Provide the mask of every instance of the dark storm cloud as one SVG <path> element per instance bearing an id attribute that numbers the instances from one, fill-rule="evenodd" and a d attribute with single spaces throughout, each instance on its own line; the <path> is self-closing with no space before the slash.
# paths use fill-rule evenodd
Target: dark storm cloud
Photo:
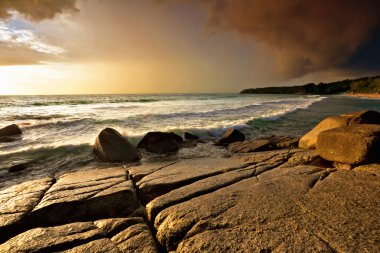
<path id="1" fill-rule="evenodd" d="M 76 4 L 76 0 L 0 0 L 0 18 L 7 18 L 11 16 L 10 12 L 15 11 L 19 13 L 29 19 L 33 21 L 38 21 L 46 19 L 52 19 L 57 15 L 66 12 L 77 12 Z"/>
<path id="2" fill-rule="evenodd" d="M 205 3 L 209 11 L 209 27 L 232 30 L 238 33 L 249 37 L 267 46 L 275 56 L 279 72 L 289 77 L 297 77 L 311 72 L 343 68 L 347 69 L 354 68 L 380 68 L 379 59 L 380 38 L 379 34 L 380 22 L 380 0 L 320 0 L 316 1 L 304 0 L 286 0 L 282 1 L 274 0 L 206 0 L 197 2 Z"/>

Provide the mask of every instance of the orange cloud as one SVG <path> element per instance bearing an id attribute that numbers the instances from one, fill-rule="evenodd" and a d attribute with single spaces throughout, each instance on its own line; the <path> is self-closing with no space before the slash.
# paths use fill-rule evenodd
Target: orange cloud
<path id="1" fill-rule="evenodd" d="M 46 19 L 52 19 L 58 15 L 67 12 L 77 12 L 78 10 L 76 7 L 76 0 L 21 0 L 2 0 L 0 3 L 0 18 L 8 18 L 12 16 L 12 12 L 16 11 L 22 15 L 26 18 L 35 21 L 40 21 Z"/>

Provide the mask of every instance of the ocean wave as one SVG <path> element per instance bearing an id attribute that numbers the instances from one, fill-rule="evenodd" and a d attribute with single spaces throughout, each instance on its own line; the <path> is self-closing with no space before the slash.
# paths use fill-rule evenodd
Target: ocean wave
<path id="1" fill-rule="evenodd" d="M 6 116 L 5 115 L 4 120 L 8 121 L 19 120 L 50 120 L 54 119 L 63 118 L 67 117 L 67 115 L 61 115 L 57 114 L 49 115 L 39 115 L 29 114 L 25 114 L 23 115 L 12 115 Z"/>
<path id="2" fill-rule="evenodd" d="M 14 151 L 3 154 L 0 155 L 0 168 L 4 168 L 8 167 L 13 164 L 22 163 L 38 163 L 50 161 L 58 161 L 56 160 L 66 161 L 73 160 L 74 157 L 91 158 L 92 151 L 91 153 L 92 146 L 87 144 L 83 144 L 79 145 L 67 145 L 58 147 L 49 145 L 41 147 L 36 148 L 32 148 L 24 150 Z"/>
<path id="3" fill-rule="evenodd" d="M 71 100 L 55 101 L 37 102 L 33 102 L 25 105 L 28 106 L 46 106 L 67 105 L 77 105 L 96 104 L 101 104 L 108 103 L 112 104 L 119 103 L 143 103 L 158 102 L 162 100 L 156 99 L 124 99 L 104 100 L 89 100 L 85 99 L 87 100 Z"/>
<path id="4" fill-rule="evenodd" d="M 280 109 L 286 108 L 286 111 L 278 113 L 276 109 L 275 115 L 269 115 L 272 116 L 276 116 L 298 109 L 305 109 L 317 102 L 322 100 L 323 98 L 312 99 L 292 99 L 271 101 L 267 101 L 259 102 L 234 108 L 213 109 L 204 111 L 194 112 L 176 112 L 161 114 L 152 113 L 136 115 L 131 117 L 132 120 L 157 120 L 179 118 L 183 119 L 204 118 L 214 118 L 219 116 L 232 115 L 239 115 L 238 113 L 246 112 L 250 112 L 254 109 L 270 109 L 271 105 L 277 106 L 273 109 L 281 108 Z M 259 117 L 267 117 L 266 115 L 258 114 Z M 269 112 L 270 114 L 271 110 L 264 110 Z"/>

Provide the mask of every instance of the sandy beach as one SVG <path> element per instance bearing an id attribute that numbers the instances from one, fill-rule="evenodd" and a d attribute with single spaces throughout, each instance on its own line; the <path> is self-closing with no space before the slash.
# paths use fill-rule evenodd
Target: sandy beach
<path id="1" fill-rule="evenodd" d="M 357 93 L 353 94 L 345 94 L 345 96 L 353 97 L 368 98 L 376 99 L 380 99 L 380 94 L 372 94 L 360 93 Z"/>

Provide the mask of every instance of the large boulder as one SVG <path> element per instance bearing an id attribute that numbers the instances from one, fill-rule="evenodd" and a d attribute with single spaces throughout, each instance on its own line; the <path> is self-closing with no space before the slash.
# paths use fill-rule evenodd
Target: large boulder
<path id="1" fill-rule="evenodd" d="M 107 129 L 102 130 L 96 139 L 96 141 L 93 150 L 97 157 L 101 160 L 105 162 L 132 162 L 141 159 L 141 155 L 139 151 L 124 137 L 120 133 L 114 129 L 110 128 L 105 128 Z"/>
<path id="2" fill-rule="evenodd" d="M 365 110 L 367 111 L 362 111 L 345 114 L 338 116 L 332 116 L 327 118 L 322 121 L 315 127 L 309 132 L 300 139 L 299 143 L 299 147 L 303 149 L 315 149 L 318 136 L 322 131 L 344 126 L 362 124 L 380 124 L 380 113 L 370 110 Z"/>
<path id="3" fill-rule="evenodd" d="M 144 149 L 149 152 L 154 153 L 160 154 L 173 153 L 178 151 L 179 149 L 179 138 L 172 133 L 158 132 L 148 132 L 138 144 L 138 148 L 143 149 Z"/>
<path id="4" fill-rule="evenodd" d="M 0 137 L 4 137 L 17 135 L 22 134 L 21 130 L 20 129 L 16 124 L 11 124 L 13 125 L 10 125 L 0 129 Z"/>
<path id="5" fill-rule="evenodd" d="M 361 125 L 343 126 L 345 127 L 336 128 L 321 132 L 318 137 L 317 142 L 317 150 L 321 157 L 329 161 L 345 164 L 362 164 L 378 162 L 380 161 L 380 125 L 362 124 Z"/>
<path id="6" fill-rule="evenodd" d="M 218 141 L 218 144 L 223 145 L 227 145 L 236 142 L 241 142 L 245 140 L 245 135 L 241 132 L 239 130 L 230 128 L 224 134 Z"/>

